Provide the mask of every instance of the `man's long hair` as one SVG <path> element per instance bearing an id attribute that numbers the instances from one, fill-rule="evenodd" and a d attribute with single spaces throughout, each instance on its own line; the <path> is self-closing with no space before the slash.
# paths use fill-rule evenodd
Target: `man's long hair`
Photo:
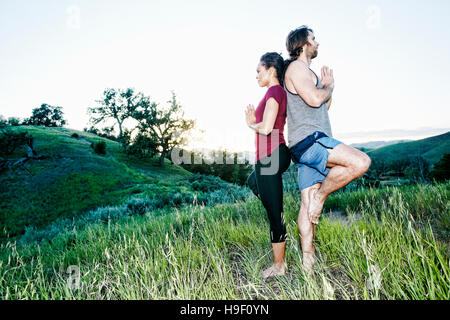
<path id="1" fill-rule="evenodd" d="M 289 54 L 290 58 L 285 61 L 285 70 L 287 69 L 288 65 L 299 57 L 303 49 L 302 48 L 308 41 L 309 32 L 313 32 L 314 31 L 307 26 L 303 25 L 292 31 L 288 34 L 286 41 L 286 48 Z"/>

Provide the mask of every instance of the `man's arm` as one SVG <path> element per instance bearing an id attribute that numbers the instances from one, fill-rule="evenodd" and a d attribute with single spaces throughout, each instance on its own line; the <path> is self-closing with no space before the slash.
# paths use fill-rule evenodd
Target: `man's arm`
<path id="1" fill-rule="evenodd" d="M 332 78 L 332 74 L 328 73 L 326 74 L 327 78 L 323 88 L 317 88 L 311 78 L 309 68 L 301 62 L 292 62 L 292 71 L 288 78 L 292 83 L 294 87 L 297 94 L 301 96 L 304 101 L 311 107 L 319 107 L 325 102 L 330 100 L 334 87 L 334 81 Z"/>
<path id="2" fill-rule="evenodd" d="M 327 110 L 329 110 L 332 102 L 332 97 L 330 97 L 330 98 L 326 103 Z"/>

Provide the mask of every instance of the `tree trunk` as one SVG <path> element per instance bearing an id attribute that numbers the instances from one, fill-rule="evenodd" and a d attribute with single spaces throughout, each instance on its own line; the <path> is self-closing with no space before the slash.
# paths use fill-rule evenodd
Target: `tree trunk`
<path id="1" fill-rule="evenodd" d="M 164 165 L 165 153 L 163 152 L 160 157 L 159 160 L 160 167 L 162 167 L 163 169 Z"/>

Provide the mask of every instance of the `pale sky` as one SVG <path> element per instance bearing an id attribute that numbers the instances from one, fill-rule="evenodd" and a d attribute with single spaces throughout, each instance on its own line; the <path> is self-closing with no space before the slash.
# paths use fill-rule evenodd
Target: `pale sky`
<path id="1" fill-rule="evenodd" d="M 415 137 L 388 133 L 421 128 L 450 129 L 449 101 L 450 47 L 450 1 L 379 0 L 313 1 L 154 1 L 90 0 L 68 1 L 0 0 L 0 114 L 6 117 L 29 117 L 33 109 L 44 103 L 62 107 L 70 128 L 80 130 L 88 126 L 87 108 L 96 106 L 95 100 L 100 99 L 105 88 L 135 88 L 164 106 L 174 90 L 188 118 L 196 119 L 198 128 L 206 131 L 201 140 L 192 143 L 193 147 L 224 148 L 239 150 L 254 150 L 254 134 L 244 123 L 244 109 L 247 104 L 257 105 L 265 93 L 266 88 L 259 88 L 256 81 L 256 67 L 262 54 L 271 51 L 281 52 L 286 59 L 285 40 L 290 30 L 304 24 L 312 28 L 319 43 L 319 55 L 310 66 L 317 74 L 324 63 L 334 69 L 336 83 L 330 117 L 334 136 L 347 143 Z M 128 128 L 136 125 L 129 121 Z"/>

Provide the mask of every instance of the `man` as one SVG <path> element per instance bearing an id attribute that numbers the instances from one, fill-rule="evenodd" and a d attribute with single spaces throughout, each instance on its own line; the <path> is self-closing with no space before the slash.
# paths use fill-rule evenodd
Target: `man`
<path id="1" fill-rule="evenodd" d="M 303 256 L 303 266 L 310 273 L 315 262 L 315 254 L 314 241 L 316 226 L 326 198 L 333 192 L 345 186 L 352 181 L 361 176 L 368 170 L 371 162 L 370 158 L 364 153 L 332 138 L 331 126 L 328 115 L 328 111 L 331 105 L 334 83 L 333 70 L 325 66 L 321 69 L 321 79 L 310 69 L 311 62 L 318 54 L 319 44 L 316 40 L 313 31 L 306 26 L 302 26 L 290 32 L 287 38 L 286 44 L 290 57 L 287 63 L 285 75 L 285 87 L 287 94 L 288 144 L 292 155 L 292 159 L 298 168 L 298 181 L 301 192 L 301 206 L 298 218 L 298 225 L 300 233 Z"/>

